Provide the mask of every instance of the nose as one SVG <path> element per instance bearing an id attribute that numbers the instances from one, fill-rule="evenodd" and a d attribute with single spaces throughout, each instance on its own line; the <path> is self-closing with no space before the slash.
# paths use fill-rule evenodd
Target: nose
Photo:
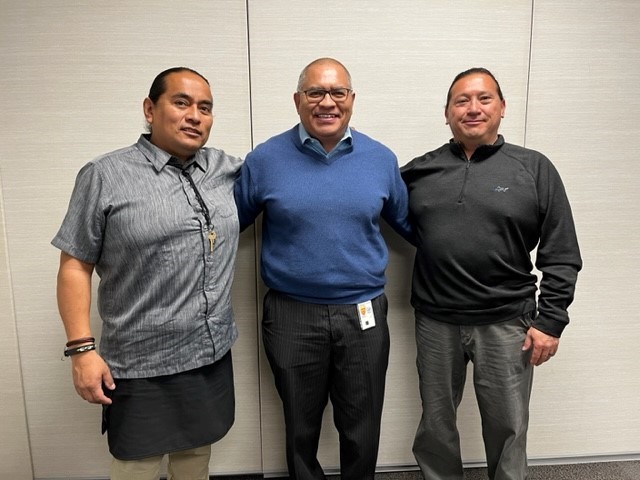
<path id="1" fill-rule="evenodd" d="M 328 91 L 326 91 L 323 98 L 319 103 L 320 105 L 327 106 L 331 106 L 335 105 L 335 102 Z"/>
<path id="2" fill-rule="evenodd" d="M 471 98 L 469 102 L 469 111 L 474 112 L 479 112 L 480 102 L 477 98 L 473 97 L 475 98 Z"/>
<path id="3" fill-rule="evenodd" d="M 187 110 L 186 115 L 186 119 L 194 123 L 200 123 L 201 119 L 201 113 L 197 104 L 195 104 L 190 106 Z"/>

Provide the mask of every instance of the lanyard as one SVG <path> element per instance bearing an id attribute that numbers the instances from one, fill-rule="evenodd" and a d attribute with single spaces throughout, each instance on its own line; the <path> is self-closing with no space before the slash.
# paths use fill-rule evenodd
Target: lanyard
<path id="1" fill-rule="evenodd" d="M 167 165 L 180 169 L 182 175 L 187 179 L 191 186 L 202 209 L 208 232 L 208 237 L 210 249 L 210 252 L 213 252 L 214 244 L 216 239 L 216 235 L 211 220 L 209 210 L 191 175 L 174 156 L 169 161 Z"/>

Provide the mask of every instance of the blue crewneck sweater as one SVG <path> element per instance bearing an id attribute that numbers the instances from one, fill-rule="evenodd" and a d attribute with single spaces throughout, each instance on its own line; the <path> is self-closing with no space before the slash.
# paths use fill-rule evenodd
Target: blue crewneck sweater
<path id="1" fill-rule="evenodd" d="M 408 195 L 400 175 L 396 157 L 387 147 L 359 132 L 352 131 L 352 145 L 329 158 L 302 146 L 297 126 L 257 146 L 246 158 L 235 191 L 241 228 L 249 226 L 262 211 L 263 215 L 261 266 L 262 279 L 268 287 L 285 293 L 299 300 L 311 303 L 342 304 L 362 302 L 381 295 L 386 281 L 384 272 L 388 259 L 388 251 L 380 230 L 380 217 L 408 240 L 411 234 L 408 219 Z"/>

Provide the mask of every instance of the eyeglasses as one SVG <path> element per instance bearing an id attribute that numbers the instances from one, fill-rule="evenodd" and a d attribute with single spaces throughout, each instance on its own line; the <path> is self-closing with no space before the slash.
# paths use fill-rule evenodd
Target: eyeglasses
<path id="1" fill-rule="evenodd" d="M 352 91 L 351 89 L 347 88 L 338 88 L 329 90 L 323 89 L 317 89 L 313 88 L 315 89 L 310 89 L 301 91 L 306 97 L 308 102 L 313 103 L 318 103 L 324 100 L 325 97 L 328 93 L 330 97 L 334 102 L 339 103 L 346 101 Z"/>

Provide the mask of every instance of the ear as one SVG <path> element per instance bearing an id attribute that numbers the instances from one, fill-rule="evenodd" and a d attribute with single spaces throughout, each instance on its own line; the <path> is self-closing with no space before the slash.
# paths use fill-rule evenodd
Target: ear
<path id="1" fill-rule="evenodd" d="M 143 113 L 146 120 L 150 126 L 153 122 L 154 103 L 148 97 L 144 99 L 143 104 Z"/>
<path id="2" fill-rule="evenodd" d="M 505 114 L 506 106 L 506 101 L 503 99 L 501 102 L 501 118 L 504 118 Z"/>
<path id="3" fill-rule="evenodd" d="M 301 100 L 301 95 L 299 92 L 295 92 L 293 95 L 294 104 L 295 104 L 297 113 L 298 112 L 299 114 L 300 112 L 299 108 Z"/>

